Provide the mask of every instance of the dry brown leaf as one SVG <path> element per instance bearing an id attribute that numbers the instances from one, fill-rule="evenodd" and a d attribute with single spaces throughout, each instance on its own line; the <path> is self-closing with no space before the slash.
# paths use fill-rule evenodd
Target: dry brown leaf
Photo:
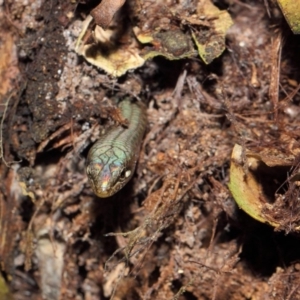
<path id="1" fill-rule="evenodd" d="M 108 28 L 109 24 L 110 24 L 116 12 L 122 7 L 125 2 L 125 0 L 102 0 L 100 4 L 90 12 L 91 15 L 94 19 L 97 25 L 100 26 L 105 29 Z"/>
<path id="2" fill-rule="evenodd" d="M 12 80 L 18 76 L 19 72 L 17 65 L 16 49 L 14 43 L 12 35 L 4 31 L 0 34 L 0 83 L 1 81 L 0 88 L 0 96 L 7 94 L 12 88 Z"/>

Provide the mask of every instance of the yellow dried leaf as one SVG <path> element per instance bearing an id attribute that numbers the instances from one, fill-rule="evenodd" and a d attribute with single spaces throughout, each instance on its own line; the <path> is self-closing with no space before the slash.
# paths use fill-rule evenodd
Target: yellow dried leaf
<path id="1" fill-rule="evenodd" d="M 286 159 L 282 153 L 277 156 L 273 154 L 280 153 L 274 149 L 264 149 L 258 154 L 245 150 L 244 152 L 240 145 L 235 145 L 232 153 L 230 171 L 230 179 L 229 188 L 238 206 L 253 218 L 261 222 L 266 223 L 280 230 L 299 232 L 300 228 L 299 223 L 299 210 L 294 207 L 297 200 L 291 197 L 293 191 L 297 192 L 298 187 L 294 185 L 290 186 L 284 194 L 277 194 L 279 188 L 285 180 L 287 172 L 293 164 L 291 158 Z M 299 180 L 297 172 L 290 182 Z M 268 150 L 273 155 L 264 154 Z M 290 164 L 286 164 L 289 160 Z"/>
<path id="2" fill-rule="evenodd" d="M 250 170 L 246 174 L 243 165 L 243 153 L 241 145 L 235 145 L 233 149 L 231 160 L 230 173 L 230 179 L 229 188 L 235 200 L 239 207 L 253 218 L 263 223 L 268 223 L 276 228 L 279 225 L 273 222 L 269 222 L 265 217 L 262 212 L 263 205 L 268 202 L 263 192 L 263 188 Z M 255 162 L 249 162 L 252 164 Z"/>
<path id="3" fill-rule="evenodd" d="M 13 298 L 13 297 L 10 292 L 8 287 L 3 277 L 2 276 L 1 274 L 0 276 L 0 300 L 12 300 Z"/>
<path id="4" fill-rule="evenodd" d="M 100 49 L 96 49 L 95 47 L 87 45 L 89 46 L 84 46 L 82 54 L 88 62 L 102 69 L 112 76 L 117 77 L 124 75 L 128 70 L 135 69 L 143 65 L 145 61 L 137 52 L 127 51 L 121 48 L 110 52 L 106 53 Z"/>
<path id="5" fill-rule="evenodd" d="M 102 69 L 112 76 L 118 77 L 124 75 L 129 70 L 137 68 L 143 65 L 145 61 L 139 54 L 139 49 L 135 40 L 133 38 L 130 44 L 128 43 L 120 44 L 116 46 L 112 41 L 116 33 L 112 30 L 105 30 L 99 26 L 95 26 L 94 35 L 95 43 L 82 46 L 80 46 L 89 25 L 93 19 L 89 16 L 84 22 L 82 31 L 77 41 L 75 49 L 77 53 L 85 57 L 86 60 L 92 64 Z"/>
<path id="6" fill-rule="evenodd" d="M 192 36 L 197 46 L 199 55 L 203 60 L 206 64 L 208 64 L 221 55 L 225 49 L 225 36 L 228 29 L 233 25 L 233 21 L 227 11 L 221 11 L 209 1 L 205 0 L 201 0 L 198 4 L 197 11 L 197 16 L 204 16 L 205 18 L 210 20 L 210 27 L 204 28 L 203 30 L 193 31 Z"/>

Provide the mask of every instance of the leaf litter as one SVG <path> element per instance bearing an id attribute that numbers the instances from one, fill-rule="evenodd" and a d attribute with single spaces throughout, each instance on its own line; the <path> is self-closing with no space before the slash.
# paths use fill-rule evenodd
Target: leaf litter
<path id="1" fill-rule="evenodd" d="M 1 225 L 1 272 L 15 299 L 126 299 L 299 299 L 299 244 L 298 240 L 299 158 L 299 42 L 286 25 L 278 7 L 273 2 L 249 1 L 219 1 L 213 6 L 229 15 L 233 25 L 226 27 L 226 45 L 215 44 L 220 51 L 205 63 L 201 59 L 192 35 L 214 38 L 216 30 L 215 18 L 197 16 L 197 5 L 211 5 L 210 1 L 177 1 L 175 7 L 171 0 L 155 6 L 153 1 L 121 1 L 108 17 L 106 26 L 121 30 L 126 35 L 115 41 L 128 47 L 132 40 L 150 57 L 137 69 L 115 78 L 83 60 L 75 52 L 75 46 L 86 19 L 98 5 L 98 0 L 77 3 L 61 1 L 8 1 L 1 3 L 0 10 L 8 18 L 1 18 L 13 39 L 6 38 L 7 31 L 1 29 L 1 41 L 8 43 L 5 49 L 17 48 L 18 66 L 11 60 L 1 63 L 21 74 L 1 88 L 5 89 L 2 103 L 7 103 L 6 115 L 2 114 L 2 155 L 8 162 L 17 161 L 11 167 L 1 164 L 3 183 L 0 195 Z M 148 108 L 148 126 L 135 177 L 121 192 L 111 199 L 96 199 L 88 185 L 85 173 L 85 158 L 89 148 L 99 135 L 118 119 L 114 100 L 130 95 L 144 102 Z M 269 198 L 260 212 L 277 225 L 276 231 L 270 226 L 256 221 L 238 208 L 228 187 L 231 177 L 231 155 L 235 144 L 240 145 L 239 186 L 252 171 L 253 162 L 265 166 L 255 178 L 260 187 L 260 201 L 264 192 Z M 82 39 L 85 43 L 94 42 L 92 33 Z M 170 30 L 182 45 L 177 45 L 170 37 Z M 149 39 L 144 45 L 141 40 L 142 34 Z M 115 20 L 122 20 L 123 28 L 119 28 Z M 1 74 L 7 78 L 9 71 Z M 107 6 L 110 1 L 101 1 Z"/>

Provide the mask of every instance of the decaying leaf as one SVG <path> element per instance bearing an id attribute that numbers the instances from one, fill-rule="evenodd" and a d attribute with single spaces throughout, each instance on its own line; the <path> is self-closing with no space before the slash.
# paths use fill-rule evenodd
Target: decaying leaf
<path id="1" fill-rule="evenodd" d="M 279 157 L 257 154 L 247 151 L 244 152 L 242 146 L 235 145 L 232 153 L 230 171 L 230 179 L 229 188 L 238 206 L 253 218 L 261 222 L 266 223 L 280 230 L 286 229 L 285 226 L 287 223 L 287 216 L 295 215 L 295 217 L 289 219 L 290 225 L 290 229 L 294 231 L 299 231 L 300 229 L 298 216 L 296 219 L 297 212 L 294 209 L 293 205 L 287 202 L 291 200 L 288 196 L 292 190 L 297 193 L 295 185 L 290 185 L 288 189 L 283 195 L 277 192 L 287 178 L 287 172 L 294 163 L 290 158 L 286 159 Z M 274 182 L 279 181 L 278 178 L 286 178 L 282 181 L 277 183 L 277 190 L 271 189 L 270 186 L 274 186 Z M 290 163 L 288 166 L 288 160 Z"/>
<path id="2" fill-rule="evenodd" d="M 146 60 L 158 56 L 162 56 L 170 60 L 174 60 L 195 57 L 198 53 L 206 64 L 210 63 L 225 50 L 225 35 L 228 29 L 233 23 L 227 11 L 221 11 L 208 0 L 199 0 L 187 5 L 181 2 L 175 4 L 171 1 L 160 2 L 154 1 L 139 1 L 131 10 L 127 19 L 120 15 L 118 20 L 112 20 L 115 13 L 124 2 L 118 1 L 117 5 L 111 5 L 109 0 L 103 2 L 90 13 L 97 24 L 93 32 L 94 41 L 83 46 L 78 46 L 90 37 L 88 30 L 89 24 L 93 22 L 90 15 L 84 23 L 82 32 L 77 42 L 76 51 L 91 63 L 101 68 L 113 76 L 121 76 L 129 70 L 142 66 Z M 104 5 L 106 9 L 99 9 Z M 128 25 L 129 19 L 133 21 Z"/>
<path id="3" fill-rule="evenodd" d="M 0 300 L 13 300 L 13 296 L 12 296 L 6 283 L 2 275 L 0 275 Z"/>
<path id="4" fill-rule="evenodd" d="M 190 57 L 195 56 L 196 52 L 193 46 L 192 40 L 190 36 L 186 34 L 179 30 L 170 31 L 164 32 L 159 32 L 148 36 L 144 34 L 139 34 L 138 28 L 135 28 L 135 32 L 140 42 L 147 41 L 152 43 L 155 47 L 145 47 L 141 52 L 142 57 L 146 60 L 158 56 L 163 56 L 170 60 L 181 59 Z"/>
<path id="5" fill-rule="evenodd" d="M 206 19 L 209 20 L 210 26 L 197 31 L 193 30 L 192 36 L 197 46 L 198 52 L 200 56 L 206 64 L 210 63 L 216 58 L 220 56 L 225 49 L 225 36 L 227 31 L 233 24 L 232 20 L 230 16 L 227 11 L 221 11 L 209 1 L 203 0 L 198 2 L 197 13 L 198 16 L 205 16 Z"/>
<path id="6" fill-rule="evenodd" d="M 123 75 L 129 70 L 137 68 L 143 65 L 145 61 L 139 54 L 139 51 L 137 43 L 135 39 L 130 39 L 122 44 L 115 40 L 116 36 L 118 36 L 118 32 L 111 30 L 105 30 L 99 26 L 95 26 L 94 35 L 95 43 L 85 45 L 81 46 L 81 41 L 84 37 L 85 32 L 92 20 L 90 17 L 85 20 L 83 33 L 80 36 L 76 45 L 76 52 L 85 57 L 86 60 L 92 64 L 102 69 L 112 76 L 118 77 Z"/>
<path id="7" fill-rule="evenodd" d="M 295 34 L 300 34 L 300 8 L 299 3 L 298 1 L 288 0 L 278 0 L 278 3 L 290 27 L 294 33 Z"/>
<path id="8" fill-rule="evenodd" d="M 247 151 L 247 156 L 248 158 L 252 158 L 263 162 L 264 163 L 269 167 L 276 167 L 284 166 L 288 167 L 292 166 L 293 162 L 295 158 L 293 155 L 284 155 L 278 151 L 274 150 L 272 151 L 269 149 L 267 149 L 268 153 L 265 152 L 267 151 L 263 151 L 258 154 L 250 151 Z"/>
<path id="9" fill-rule="evenodd" d="M 231 160 L 230 175 L 230 179 L 229 188 L 235 200 L 239 207 L 252 217 L 260 222 L 267 223 L 267 221 L 262 213 L 263 203 L 269 203 L 262 191 L 262 188 L 259 183 L 256 179 L 252 172 L 248 171 L 247 174 L 244 169 L 243 162 L 243 151 L 241 145 L 235 145 L 232 154 Z M 275 227 L 278 225 L 275 223 L 271 223 L 269 224 Z M 248 167 L 254 162 L 248 162 Z"/>
<path id="10" fill-rule="evenodd" d="M 0 34 L 0 78 L 1 82 L 0 89 L 0 100 L 2 105 L 5 101 L 5 97 L 2 96 L 6 95 L 12 88 L 13 84 L 13 80 L 19 76 L 19 71 L 17 65 L 17 58 L 16 47 L 12 35 L 3 30 Z"/>
<path id="11" fill-rule="evenodd" d="M 94 19 L 97 25 L 100 26 L 105 29 L 108 28 L 108 27 L 112 20 L 116 12 L 122 7 L 125 2 L 125 0 L 102 0 L 98 6 L 94 8 L 91 12 L 91 15 Z"/>
<path id="12" fill-rule="evenodd" d="M 193 39 L 197 47 L 198 52 L 203 61 L 208 64 L 221 54 L 225 48 L 225 35 L 229 27 L 233 24 L 232 20 L 227 11 L 221 11 L 209 1 L 205 0 L 200 0 L 196 6 L 196 15 L 194 6 L 187 7 L 180 3 L 176 5 L 172 4 L 168 7 L 167 3 L 161 4 L 153 4 L 153 7 L 149 8 L 149 2 L 144 1 L 144 15 L 140 17 L 140 21 L 135 29 L 135 33 L 139 41 L 144 44 L 149 43 L 152 45 L 143 49 L 143 56 L 147 59 L 158 55 L 162 55 L 169 59 L 180 59 L 195 56 L 194 44 L 189 41 Z"/>

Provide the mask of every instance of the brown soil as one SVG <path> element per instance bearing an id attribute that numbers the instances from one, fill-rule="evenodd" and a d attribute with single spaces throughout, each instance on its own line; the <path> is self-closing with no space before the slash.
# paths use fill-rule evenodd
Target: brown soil
<path id="1" fill-rule="evenodd" d="M 299 167 L 300 106 L 300 39 L 291 32 L 276 4 L 270 1 L 217 1 L 218 8 L 228 9 L 234 23 L 227 34 L 226 51 L 207 66 L 198 58 L 169 61 L 160 57 L 147 61 L 145 65 L 117 79 L 112 78 L 77 55 L 74 46 L 84 19 L 100 1 L 84 1 L 78 4 L 63 0 L 6 0 L 0 2 L 0 84 L 2 148 L 0 203 L 0 254 L 2 275 L 10 287 L 11 295 L 1 299 L 134 299 L 178 299 L 182 300 L 205 299 L 300 299 L 299 279 L 300 239 L 297 229 L 299 193 L 297 183 L 286 185 L 287 174 Z M 90 147 L 102 130 L 112 125 L 111 113 L 114 99 L 126 95 L 140 98 L 148 107 L 148 127 L 135 176 L 123 190 L 110 199 L 100 199 L 93 195 L 85 175 L 85 158 Z M 281 201 L 271 213 L 277 218 L 285 216 L 277 230 L 254 220 L 238 209 L 228 189 L 230 158 L 234 144 L 239 144 L 255 153 L 264 150 L 278 151 L 285 156 L 294 155 L 294 166 L 278 168 L 276 177 L 267 181 L 268 188 L 281 194 Z"/>

